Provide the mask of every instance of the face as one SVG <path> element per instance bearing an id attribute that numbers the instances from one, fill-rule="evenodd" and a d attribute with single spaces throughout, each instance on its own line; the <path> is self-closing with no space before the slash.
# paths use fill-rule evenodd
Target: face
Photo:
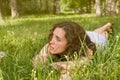
<path id="1" fill-rule="evenodd" d="M 48 51 L 52 54 L 59 54 L 63 52 L 63 50 L 64 52 L 67 46 L 67 39 L 65 38 L 65 34 L 66 34 L 64 30 L 61 28 L 57 28 L 53 31 L 53 35 L 51 41 L 49 42 Z"/>

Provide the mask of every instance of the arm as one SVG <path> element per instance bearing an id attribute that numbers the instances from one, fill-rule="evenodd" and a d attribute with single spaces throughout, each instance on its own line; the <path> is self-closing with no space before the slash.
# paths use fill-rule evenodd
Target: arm
<path id="1" fill-rule="evenodd" d="M 43 62 L 42 63 L 47 61 L 47 56 L 48 58 L 47 52 L 48 44 L 46 44 L 41 50 L 39 54 L 37 54 L 34 58 L 33 56 L 32 63 L 35 68 L 36 68 L 39 62 Z"/>
<path id="2" fill-rule="evenodd" d="M 78 66 L 81 64 L 86 63 L 84 62 L 90 61 L 87 57 L 83 57 L 83 56 L 78 60 L 69 61 L 61 62 L 54 62 L 50 65 L 53 66 L 55 68 L 59 68 L 60 70 L 65 71 L 72 69 L 73 69 L 77 66 Z M 79 64 L 79 65 L 78 65 L 78 64 Z"/>
<path id="3" fill-rule="evenodd" d="M 54 62 L 50 65 L 54 67 L 54 68 L 58 68 L 62 70 L 66 70 L 70 68 L 70 67 L 75 67 L 75 62 L 73 61 L 68 61 L 64 62 L 60 61 L 62 62 Z M 71 66 L 71 65 L 72 65 L 73 66 Z"/>

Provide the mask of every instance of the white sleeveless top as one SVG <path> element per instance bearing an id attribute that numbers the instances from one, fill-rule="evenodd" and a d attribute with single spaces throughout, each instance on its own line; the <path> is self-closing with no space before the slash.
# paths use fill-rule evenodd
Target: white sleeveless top
<path id="1" fill-rule="evenodd" d="M 96 44 L 97 49 L 100 50 L 103 46 L 104 48 L 107 42 L 107 39 L 102 35 L 98 33 L 91 31 L 86 31 L 87 34 L 92 42 Z"/>

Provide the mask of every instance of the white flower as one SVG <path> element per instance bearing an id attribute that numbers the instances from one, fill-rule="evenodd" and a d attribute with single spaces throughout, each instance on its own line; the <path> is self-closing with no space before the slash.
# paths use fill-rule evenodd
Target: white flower
<path id="1" fill-rule="evenodd" d="M 39 33 L 35 32 L 34 31 L 34 35 L 37 35 Z"/>
<path id="2" fill-rule="evenodd" d="M 5 56 L 5 52 L 2 52 L 1 50 L 0 55 L 0 59 L 1 59 Z"/>
<path id="3" fill-rule="evenodd" d="M 118 42 L 119 39 L 119 36 L 117 34 L 116 38 Z"/>

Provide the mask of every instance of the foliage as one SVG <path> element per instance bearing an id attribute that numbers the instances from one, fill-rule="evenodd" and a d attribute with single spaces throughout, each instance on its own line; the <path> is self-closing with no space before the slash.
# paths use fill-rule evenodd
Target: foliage
<path id="1" fill-rule="evenodd" d="M 19 15 L 28 14 L 41 14 L 45 13 L 49 14 L 48 13 L 50 14 L 54 12 L 54 10 L 53 6 L 55 5 L 56 10 L 55 10 L 56 12 L 54 13 L 69 13 L 67 12 L 74 13 L 72 12 L 77 13 L 85 13 L 94 12 L 95 14 L 95 0 L 16 0 L 17 4 L 18 12 L 21 14 Z M 4 15 L 10 15 L 11 11 L 10 10 L 10 0 L 2 0 L 3 7 L 3 11 Z M 104 15 L 105 15 L 106 9 L 105 1 L 107 0 L 101 0 L 101 9 Z M 57 3 L 52 2 L 54 1 Z M 119 5 L 118 6 L 119 8 Z"/>
<path id="2" fill-rule="evenodd" d="M 82 9 L 86 8 L 84 7 L 87 7 L 88 3 L 87 5 L 88 1 L 89 0 L 83 0 L 85 1 L 81 0 L 62 0 L 63 6 L 66 5 L 68 5 L 64 7 L 64 10 L 68 9 L 69 10 L 73 10 L 80 11 L 81 13 Z"/>
<path id="3" fill-rule="evenodd" d="M 119 80 L 120 78 L 120 52 L 120 27 L 118 27 L 120 24 L 120 16 L 114 17 L 96 17 L 94 14 L 90 15 L 86 14 L 84 15 L 35 15 L 23 16 L 18 19 L 11 20 L 9 17 L 5 18 L 5 23 L 1 24 L 0 25 L 0 51 L 3 51 L 6 55 L 5 57 L 0 60 L 0 79 L 7 80 L 36 80 L 34 79 L 43 80 L 58 80 L 59 70 L 57 70 L 52 67 L 48 66 L 48 64 L 41 65 L 35 70 L 32 65 L 31 62 L 33 56 L 39 53 L 40 49 L 44 46 L 43 45 L 47 43 L 47 36 L 49 31 L 54 23 L 67 20 L 74 21 L 78 23 L 83 26 L 84 26 L 85 29 L 93 30 L 97 27 L 101 26 L 107 22 L 113 22 L 114 24 L 113 26 L 115 34 L 112 39 L 110 38 L 107 45 L 107 49 L 104 50 L 95 54 L 92 63 L 86 63 L 83 65 L 78 65 L 78 67 L 70 71 L 73 80 L 82 80 L 80 79 L 89 80 Z"/>
<path id="4" fill-rule="evenodd" d="M 2 7 L 3 5 L 3 9 L 1 10 L 3 10 L 3 14 L 6 15 L 10 14 L 10 11 L 9 0 L 2 0 L 3 2 Z M 9 6 L 6 6 L 7 5 Z"/>
<path id="5" fill-rule="evenodd" d="M 18 7 L 20 14 L 26 14 L 30 13 L 28 14 L 39 13 L 40 12 L 39 7 L 38 3 L 39 4 L 37 1 L 38 0 L 28 0 L 20 1 L 22 0 L 17 0 Z"/>

